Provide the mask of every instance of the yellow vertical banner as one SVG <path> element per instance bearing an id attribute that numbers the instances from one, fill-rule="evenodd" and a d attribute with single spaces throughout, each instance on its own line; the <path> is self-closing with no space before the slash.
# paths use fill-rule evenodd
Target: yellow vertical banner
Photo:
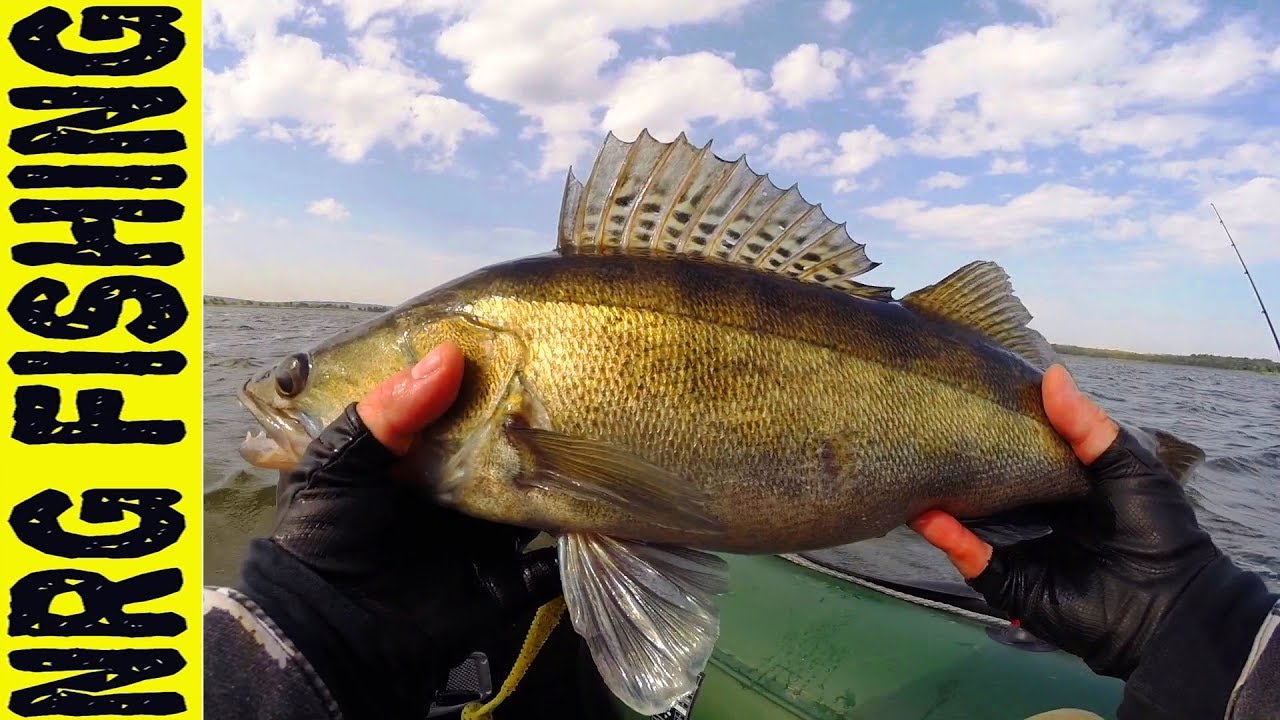
<path id="1" fill-rule="evenodd" d="M 0 582 L 6 605 L 1 676 L 6 717 L 70 716 L 87 717 L 190 716 L 201 712 L 201 270 L 201 13 L 196 1 L 105 3 L 46 0 L 0 3 L 0 62 L 3 187 L 0 346 L 5 357 L 0 372 L 0 499 L 5 523 L 0 530 Z"/>

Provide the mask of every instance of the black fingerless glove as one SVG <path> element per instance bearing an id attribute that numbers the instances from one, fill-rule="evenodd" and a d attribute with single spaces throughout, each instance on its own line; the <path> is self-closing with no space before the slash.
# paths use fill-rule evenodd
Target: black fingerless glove
<path id="1" fill-rule="evenodd" d="M 1088 469 L 1095 483 L 1088 498 L 1066 510 L 1049 536 L 994 549 L 988 569 L 968 583 L 992 604 L 1019 619 L 1026 630 L 1081 658 L 1097 673 L 1129 680 L 1120 717 L 1221 718 L 1259 626 L 1276 599 L 1257 576 L 1235 567 L 1199 525 L 1183 490 L 1162 464 L 1124 429 L 1114 443 Z"/>
<path id="2" fill-rule="evenodd" d="M 311 663 L 348 718 L 423 718 L 450 668 L 483 642 L 486 633 L 507 627 L 518 616 L 554 598 L 560 591 L 554 549 L 521 552 L 534 533 L 468 518 L 435 505 L 418 489 L 394 482 L 389 471 L 397 458 L 366 429 L 353 404 L 312 443 L 294 472 L 282 474 L 277 525 L 270 538 L 253 541 L 243 572 L 243 592 L 266 612 Z"/>

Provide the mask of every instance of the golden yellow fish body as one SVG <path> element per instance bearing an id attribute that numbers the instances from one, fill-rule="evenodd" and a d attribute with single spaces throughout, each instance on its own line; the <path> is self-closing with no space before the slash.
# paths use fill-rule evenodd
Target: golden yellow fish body
<path id="1" fill-rule="evenodd" d="M 872 301 L 770 275 L 705 263 L 610 256 L 554 256 L 498 265 L 452 283 L 398 309 L 364 338 L 383 343 L 382 353 L 405 358 L 386 370 L 399 369 L 445 338 L 460 343 L 471 362 L 456 410 L 435 431 L 430 477 L 442 477 L 446 465 L 469 464 L 467 479 L 441 480 L 442 499 L 472 515 L 556 531 L 587 531 L 627 538 L 738 552 L 782 552 L 836 545 L 882 534 L 928 508 L 941 508 L 966 517 L 987 515 L 1027 503 L 1060 499 L 1080 493 L 1087 487 L 1078 463 L 1047 423 L 1041 408 L 1038 369 L 963 327 L 924 317 L 897 304 Z M 541 458 L 509 437 L 507 422 L 530 424 L 592 443 L 592 451 L 634 454 L 704 492 L 710 517 L 723 526 L 713 532 L 652 523 L 617 504 L 595 502 L 530 485 Z M 367 343 L 335 350 L 375 358 Z"/>

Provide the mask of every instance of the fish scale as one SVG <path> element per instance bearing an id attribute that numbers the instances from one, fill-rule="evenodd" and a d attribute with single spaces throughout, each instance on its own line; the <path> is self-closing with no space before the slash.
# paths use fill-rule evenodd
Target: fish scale
<path id="1" fill-rule="evenodd" d="M 836 546 L 882 535 L 928 509 L 941 509 L 965 520 L 992 523 L 1004 513 L 1071 500 L 1089 489 L 1084 469 L 1049 425 L 1041 406 L 1040 379 L 1054 355 L 997 264 L 973 262 L 933 285 L 894 299 L 890 288 L 862 284 L 858 278 L 875 267 L 860 243 L 792 188 L 783 190 L 739 160 L 731 163 L 680 138 L 664 145 L 643 132 L 632 144 L 608 137 L 585 185 L 568 175 L 555 254 L 497 264 L 448 283 L 291 358 L 248 382 L 239 396 L 271 438 L 249 438 L 241 452 L 250 462 L 278 467 L 305 448 L 308 436 L 387 377 L 449 340 L 468 358 L 463 385 L 451 410 L 421 436 L 403 469 L 446 505 L 476 517 L 543 530 L 557 537 L 566 606 L 609 688 L 643 715 L 663 712 L 694 687 L 719 634 L 715 595 L 727 588 L 726 564 L 712 552 L 785 553 Z M 1204 453 L 1166 433 L 1141 433 L 1179 478 L 1185 478 Z"/>

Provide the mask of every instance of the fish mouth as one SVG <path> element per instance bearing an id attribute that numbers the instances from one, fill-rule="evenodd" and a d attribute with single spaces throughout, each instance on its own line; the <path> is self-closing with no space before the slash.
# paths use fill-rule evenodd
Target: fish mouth
<path id="1" fill-rule="evenodd" d="M 254 381 L 250 380 L 237 390 L 237 397 L 241 405 L 246 408 L 263 429 L 257 434 L 248 432 L 240 448 L 240 455 L 251 464 L 262 468 L 291 470 L 301 458 L 312 438 L 301 423 L 276 408 L 261 402 L 248 388 Z"/>

